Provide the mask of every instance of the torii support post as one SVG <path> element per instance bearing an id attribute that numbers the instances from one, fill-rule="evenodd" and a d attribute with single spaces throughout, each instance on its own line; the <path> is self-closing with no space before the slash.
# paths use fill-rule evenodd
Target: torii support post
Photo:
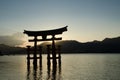
<path id="1" fill-rule="evenodd" d="M 30 47 L 32 46 L 27 46 L 27 66 L 29 70 L 30 64 Z"/>
<path id="2" fill-rule="evenodd" d="M 61 34 L 65 31 L 67 31 L 67 27 L 69 26 L 65 26 L 65 27 L 57 29 L 44 31 L 30 31 L 24 30 L 24 33 L 31 37 L 34 37 L 34 39 L 30 39 L 29 42 L 34 42 L 34 50 L 33 63 L 34 66 L 37 66 L 37 57 L 38 59 L 37 54 L 37 42 L 40 41 L 52 41 L 52 55 L 53 59 L 52 57 L 53 61 L 53 67 L 56 67 L 57 62 L 56 59 L 56 53 L 55 40 L 62 40 L 61 36 L 60 38 L 56 38 L 55 35 L 57 35 Z M 37 39 L 38 36 L 41 36 L 43 38 L 41 39 Z M 47 40 L 47 36 L 52 36 L 52 38 L 48 38 Z M 41 59 L 40 57 L 41 60 L 40 61 L 42 61 L 42 57 L 40 55 Z M 39 62 L 41 63 L 43 62 Z"/>
<path id="3" fill-rule="evenodd" d="M 42 66 L 42 46 L 39 46 L 39 56 L 40 60 L 39 58 L 39 64 L 41 68 Z"/>
<path id="4" fill-rule="evenodd" d="M 47 45 L 47 60 L 48 70 L 50 70 L 51 61 L 50 60 L 50 46 L 52 45 Z"/>
<path id="5" fill-rule="evenodd" d="M 57 64 L 58 61 L 59 65 L 60 67 L 61 65 L 61 54 L 60 49 L 61 51 L 61 46 L 60 45 L 56 46 L 55 47 L 55 51 L 54 49 L 55 53 L 53 56 L 52 48 L 52 46 L 51 45 L 47 45 L 47 60 L 48 70 L 51 64 L 51 60 L 54 60 L 52 61 L 52 62 L 54 66 L 52 67 L 56 67 L 56 65 L 55 64 Z M 56 63 L 53 63 L 55 62 L 53 61 L 56 60 Z M 50 56 L 51 54 L 52 56 Z M 57 61 L 57 59 L 58 59 L 58 60 Z"/>
<path id="6" fill-rule="evenodd" d="M 35 48 L 31 48 L 31 46 L 27 46 L 27 66 L 29 70 L 30 64 L 30 60 L 33 59 L 33 63 L 36 58 L 36 61 L 34 67 L 35 69 L 37 64 L 37 59 L 39 59 L 39 64 L 41 68 L 42 66 L 42 47 L 40 46 L 38 47 L 40 48 L 36 49 L 36 53 L 38 52 L 39 50 L 39 56 L 37 58 L 37 53 L 36 55 L 34 54 L 32 55 L 34 56 L 30 56 L 30 53 L 33 52 L 33 53 L 35 52 Z"/>
<path id="7" fill-rule="evenodd" d="M 34 57 L 32 58 L 34 58 L 33 62 L 34 66 L 37 66 L 37 36 L 34 36 Z"/>
<path id="8" fill-rule="evenodd" d="M 57 62 L 56 59 L 56 50 L 55 43 L 54 38 L 55 40 L 55 35 L 52 35 L 52 51 L 53 63 L 53 67 L 56 67 Z"/>

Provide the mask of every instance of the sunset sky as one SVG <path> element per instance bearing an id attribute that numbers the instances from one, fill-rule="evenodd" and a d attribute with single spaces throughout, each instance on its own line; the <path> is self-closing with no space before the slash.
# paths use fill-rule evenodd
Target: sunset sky
<path id="1" fill-rule="evenodd" d="M 7 41 L 14 39 L 13 42 L 18 41 L 18 44 L 16 45 L 23 43 L 19 41 L 23 39 L 24 39 L 28 40 L 22 34 L 22 32 L 25 30 L 23 29 L 30 30 L 46 30 L 59 28 L 68 25 L 68 32 L 63 33 L 63 40 L 77 40 L 81 42 L 85 42 L 95 40 L 101 40 L 107 37 L 116 37 L 120 36 L 120 0 L 0 0 L 0 43 L 5 43 L 5 39 Z"/>

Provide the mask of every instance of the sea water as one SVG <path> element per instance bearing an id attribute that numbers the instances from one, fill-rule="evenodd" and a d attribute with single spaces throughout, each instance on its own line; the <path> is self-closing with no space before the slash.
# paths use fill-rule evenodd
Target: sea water
<path id="1" fill-rule="evenodd" d="M 62 60 L 61 67 L 58 67 L 56 70 L 56 74 L 55 72 L 53 75 L 52 68 L 50 72 L 47 68 L 47 55 L 43 55 L 42 68 L 40 68 L 39 65 L 35 71 L 32 64 L 32 59 L 31 61 L 30 70 L 28 70 L 27 65 L 26 55 L 22 55 L 8 56 L 0 56 L 0 80 L 120 80 L 120 54 L 85 54 L 76 54 L 72 53 L 74 54 L 62 54 Z"/>

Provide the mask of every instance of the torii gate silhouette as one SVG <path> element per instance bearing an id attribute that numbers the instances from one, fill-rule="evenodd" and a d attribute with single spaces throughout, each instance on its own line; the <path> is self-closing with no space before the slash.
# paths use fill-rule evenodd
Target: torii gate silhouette
<path id="1" fill-rule="evenodd" d="M 56 38 L 55 35 L 57 35 L 61 34 L 65 31 L 67 31 L 67 27 L 69 26 L 67 26 L 57 29 L 42 31 L 30 31 L 24 30 L 24 34 L 26 34 L 30 37 L 34 37 L 34 39 L 30 39 L 27 41 L 32 42 L 34 42 L 34 48 L 33 52 L 34 50 L 33 57 L 30 57 L 30 50 L 31 52 L 30 46 L 26 46 L 28 47 L 27 51 L 28 51 L 27 55 L 28 53 L 27 59 L 28 63 L 27 61 L 28 65 L 30 65 L 30 59 L 33 59 L 33 64 L 35 68 L 37 65 L 37 59 L 41 60 L 40 61 L 40 65 L 42 66 L 42 49 L 43 48 L 39 47 L 40 55 L 41 56 L 37 57 L 37 50 L 38 52 L 37 46 L 37 42 L 40 41 L 52 41 L 52 45 L 48 45 L 47 46 L 47 55 L 48 55 L 47 59 L 48 63 L 47 61 L 48 67 L 50 67 L 50 63 L 51 65 L 50 60 L 50 59 L 54 60 L 52 61 L 53 65 L 53 67 L 56 67 L 56 62 L 57 64 L 56 59 L 59 59 L 59 63 L 61 64 L 61 57 L 60 50 L 59 48 L 58 54 L 59 54 L 57 58 L 56 53 L 56 49 L 57 51 L 55 44 L 55 40 L 62 40 L 62 37 Z M 47 36 L 53 36 L 51 38 L 47 38 Z M 52 53 L 52 57 L 50 57 L 50 51 Z M 41 38 L 43 39 L 38 39 L 39 36 L 43 37 Z M 51 50 L 50 47 L 51 46 Z M 60 49 L 60 46 L 59 47 Z"/>

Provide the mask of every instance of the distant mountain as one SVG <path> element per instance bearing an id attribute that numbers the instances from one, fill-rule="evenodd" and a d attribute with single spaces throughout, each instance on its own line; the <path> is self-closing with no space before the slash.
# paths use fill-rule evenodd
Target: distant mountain
<path id="1" fill-rule="evenodd" d="M 1 54 L 5 55 L 4 54 L 10 55 L 8 54 L 14 54 L 12 55 L 17 54 L 21 54 L 25 53 L 25 48 L 17 47 L 12 47 L 4 44 L 0 44 L 0 50 Z"/>
<path id="2" fill-rule="evenodd" d="M 56 46 L 61 45 L 61 52 L 68 53 L 79 52 L 80 42 L 79 42 L 75 40 L 65 40 L 63 41 L 58 41 L 56 42 Z M 43 46 L 44 52 L 46 52 L 46 45 L 50 45 L 50 43 L 45 43 L 47 42 L 43 43 L 39 46 Z"/>
<path id="3" fill-rule="evenodd" d="M 61 52 L 64 53 L 120 53 L 120 37 L 115 37 L 117 38 L 106 38 L 102 41 L 95 41 L 97 40 L 93 41 L 84 43 L 79 42 L 75 40 L 68 40 L 58 41 L 56 42 L 56 46 L 59 45 L 61 45 Z M 7 45 L 1 44 L 0 45 L 0 55 L 2 54 L 6 54 L 10 55 L 8 54 L 14 54 L 12 55 L 17 54 L 26 54 L 26 50 L 25 48 L 17 47 L 12 47 Z M 43 52 L 46 53 L 46 47 L 47 49 L 46 45 L 50 45 L 52 43 L 48 42 L 45 42 L 37 46 L 43 46 Z"/>
<path id="4" fill-rule="evenodd" d="M 120 37 L 115 37 L 117 38 L 106 38 L 102 41 L 95 41 L 97 40 L 90 42 L 82 43 L 75 40 L 68 40 L 60 41 L 56 42 L 56 45 L 61 45 L 62 47 L 61 48 L 61 52 L 64 53 L 120 53 Z M 45 47 L 47 44 L 51 44 L 49 43 L 43 43 L 40 45 Z"/>

